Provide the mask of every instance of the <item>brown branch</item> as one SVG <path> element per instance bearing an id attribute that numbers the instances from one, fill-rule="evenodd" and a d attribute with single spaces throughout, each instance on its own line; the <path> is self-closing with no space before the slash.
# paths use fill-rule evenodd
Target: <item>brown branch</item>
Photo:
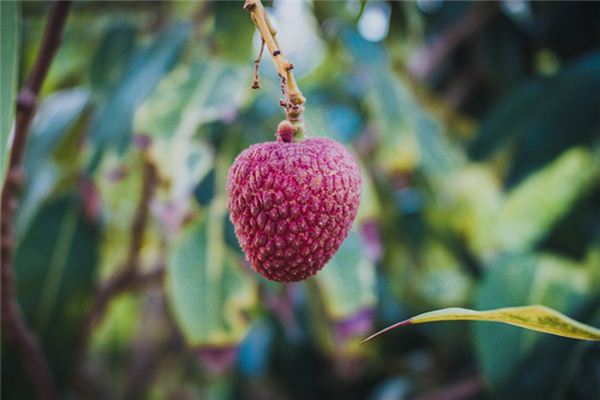
<path id="1" fill-rule="evenodd" d="M 2 327 L 6 336 L 20 351 L 24 367 L 31 377 L 38 399 L 55 399 L 57 395 L 53 380 L 37 337 L 33 333 L 27 326 L 16 297 L 12 272 L 14 237 L 12 222 L 18 203 L 18 197 L 23 182 L 22 161 L 28 138 L 30 125 L 34 115 L 38 95 L 53 59 L 60 45 L 71 1 L 55 1 L 52 6 L 44 32 L 41 45 L 34 64 L 26 83 L 18 95 L 14 137 L 10 155 L 7 175 L 2 189 L 1 220 L 1 238 L 0 249 L 1 279 Z"/>
<path id="2" fill-rule="evenodd" d="M 264 49 L 265 45 L 265 41 L 261 37 L 261 43 L 260 50 L 258 56 L 254 61 L 254 78 L 252 84 L 252 89 L 260 89 L 259 68 Z"/>
<path id="3" fill-rule="evenodd" d="M 110 279 L 97 290 L 92 307 L 87 319 L 84 322 L 78 343 L 78 347 L 74 359 L 74 373 L 71 378 L 73 387 L 79 392 L 89 390 L 90 385 L 87 381 L 86 368 L 81 366 L 84 360 L 93 328 L 101 321 L 107 308 L 111 301 L 121 294 L 127 291 L 145 287 L 161 281 L 164 275 L 165 269 L 165 264 L 159 264 L 151 270 L 146 272 L 141 272 L 136 270 L 132 273 L 128 272 L 129 270 L 121 272 Z"/>
<path id="4" fill-rule="evenodd" d="M 118 295 L 129 289 L 159 280 L 164 274 L 164 265 L 160 265 L 150 272 L 139 271 L 139 259 L 149 212 L 149 204 L 152 198 L 158 179 L 157 171 L 153 161 L 149 159 L 148 153 L 144 151 L 143 173 L 141 193 L 136 212 L 133 218 L 130 235 L 131 239 L 128 251 L 127 259 L 119 272 L 107 281 L 100 285 L 96 291 L 91 308 L 86 319 L 83 323 L 79 341 L 79 346 L 75 360 L 75 365 L 79 365 L 85 355 L 90 337 L 93 329 L 101 320 L 111 300 Z"/>
<path id="5" fill-rule="evenodd" d="M 466 40 L 480 30 L 489 19 L 495 15 L 498 9 L 497 4 L 492 4 L 485 2 L 483 3 L 473 4 L 466 15 L 428 44 L 422 47 L 414 54 L 410 58 L 408 62 L 408 71 L 414 76 L 422 80 L 428 78 L 454 50 Z"/>
<path id="6" fill-rule="evenodd" d="M 483 391 L 485 387 L 485 383 L 483 379 L 480 375 L 473 375 L 461 381 L 452 384 L 446 387 L 441 388 L 431 392 L 426 393 L 413 399 L 415 400 L 462 400 L 471 398 Z"/>
<path id="7" fill-rule="evenodd" d="M 277 72 L 286 88 L 285 98 L 281 103 L 285 110 L 288 121 L 295 123 L 300 123 L 306 99 L 301 92 L 292 73 L 293 65 L 287 61 L 275 37 L 276 33 L 275 29 L 271 25 L 266 12 L 262 4 L 261 0 L 245 0 L 243 8 L 250 12 L 252 20 L 256 26 L 273 59 Z"/>
<path id="8" fill-rule="evenodd" d="M 137 399 L 146 398 L 148 389 L 154 382 L 164 364 L 165 357 L 176 357 L 183 349 L 181 337 L 170 317 L 166 302 L 165 295 L 162 291 L 149 291 L 142 306 L 140 320 L 135 332 L 136 341 L 131 345 L 129 353 L 126 358 L 127 367 L 124 381 L 125 383 L 123 399 Z"/>

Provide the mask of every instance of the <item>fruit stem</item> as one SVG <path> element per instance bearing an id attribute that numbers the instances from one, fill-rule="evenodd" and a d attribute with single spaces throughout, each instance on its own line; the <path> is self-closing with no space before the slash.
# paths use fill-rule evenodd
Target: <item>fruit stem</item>
<path id="1" fill-rule="evenodd" d="M 301 92 L 292 73 L 293 65 L 286 60 L 275 37 L 277 32 L 271 25 L 266 12 L 262 4 L 261 0 L 245 0 L 243 8 L 250 12 L 252 20 L 256 26 L 273 59 L 277 72 L 280 77 L 282 86 L 282 91 L 285 97 L 280 103 L 285 110 L 287 119 L 289 121 L 297 127 L 301 121 L 301 116 L 304 110 L 304 106 L 306 99 Z M 256 80 L 253 83 L 253 87 L 257 87 Z"/>

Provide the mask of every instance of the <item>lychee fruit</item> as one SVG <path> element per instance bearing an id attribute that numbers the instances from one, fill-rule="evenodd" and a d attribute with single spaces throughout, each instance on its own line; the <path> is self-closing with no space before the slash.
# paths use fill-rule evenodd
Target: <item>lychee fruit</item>
<path id="1" fill-rule="evenodd" d="M 253 269 L 268 279 L 281 282 L 290 282 L 303 280 L 317 273 L 337 251 L 349 232 L 360 202 L 361 186 L 360 170 L 355 159 L 339 142 L 326 138 L 312 138 L 297 142 L 294 138 L 294 127 L 285 120 L 277 129 L 277 141 L 254 144 L 239 154 L 229 171 L 227 185 L 227 204 L 236 235 L 245 254 Z"/>

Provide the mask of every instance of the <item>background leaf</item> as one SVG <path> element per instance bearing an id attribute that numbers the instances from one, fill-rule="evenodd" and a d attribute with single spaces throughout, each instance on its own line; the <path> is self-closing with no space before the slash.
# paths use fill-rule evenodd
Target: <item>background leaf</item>
<path id="1" fill-rule="evenodd" d="M 78 88 L 55 93 L 48 97 L 40 106 L 31 127 L 30 137 L 24 158 L 24 165 L 27 178 L 25 187 L 16 221 L 19 231 L 23 231 L 35 213 L 37 208 L 50 193 L 59 177 L 59 171 L 53 159 L 54 152 L 65 139 L 73 125 L 80 118 L 88 103 L 91 94 L 86 89 Z M 70 160 L 75 158 L 69 155 Z"/>
<path id="2" fill-rule="evenodd" d="M 189 27 L 185 25 L 176 25 L 161 33 L 152 43 L 138 50 L 133 56 L 118 86 L 109 99 L 101 106 L 90 134 L 91 139 L 97 149 L 89 169 L 94 169 L 101 151 L 105 149 L 112 148 L 122 154 L 131 142 L 134 113 L 158 82 L 173 68 L 183 49 L 189 34 Z"/>
<path id="3" fill-rule="evenodd" d="M 135 46 L 136 36 L 136 28 L 132 24 L 126 23 L 118 23 L 108 29 L 91 61 L 90 70 L 90 82 L 94 90 L 101 91 L 105 91 L 114 87 L 122 78 Z"/>
<path id="4" fill-rule="evenodd" d="M 15 110 L 15 105 L 18 77 L 18 50 L 20 27 L 19 4 L 15 1 L 2 1 L 0 4 L 0 20 L 2 43 L 0 50 L 0 75 L 3 77 L 0 80 L 0 182 L 4 182 L 9 153 L 8 140 Z"/>
<path id="5" fill-rule="evenodd" d="M 222 1 L 210 3 L 214 10 L 215 25 L 220 27 L 216 37 L 216 45 L 224 57 L 235 62 L 246 63 L 248 59 L 252 57 L 253 49 L 252 43 L 253 35 L 256 29 L 245 12 L 240 12 L 240 4 L 233 2 L 225 2 Z"/>
<path id="6" fill-rule="evenodd" d="M 169 258 L 168 277 L 168 297 L 179 327 L 183 333 L 188 345 L 195 347 L 209 346 L 218 347 L 227 347 L 237 345 L 244 337 L 248 331 L 250 322 L 248 316 L 256 300 L 256 286 L 242 268 L 241 257 L 226 245 L 225 223 L 226 207 L 225 188 L 228 154 L 224 153 L 217 159 L 215 177 L 215 196 L 210 205 L 206 216 L 185 228 L 174 244 Z"/>
<path id="7" fill-rule="evenodd" d="M 249 327 L 248 314 L 255 300 L 255 288 L 242 268 L 239 257 L 225 246 L 223 234 L 221 221 L 208 222 L 204 221 L 187 228 L 175 246 L 169 262 L 168 277 L 169 297 L 177 322 L 185 337 L 188 345 L 196 347 L 205 346 L 230 346 L 239 342 L 245 335 Z"/>
<path id="8" fill-rule="evenodd" d="M 324 303 L 327 314 L 334 320 L 341 320 L 349 317 L 363 310 L 372 308 L 375 303 L 375 269 L 373 263 L 366 258 L 364 246 L 361 242 L 360 235 L 357 230 L 353 228 L 339 250 L 316 277 L 324 297 Z"/>
<path id="9" fill-rule="evenodd" d="M 525 251 L 542 238 L 544 234 L 572 205 L 593 183 L 598 174 L 598 159 L 587 150 L 580 148 L 575 148 L 566 152 L 545 168 L 533 175 L 509 192 L 503 205 L 497 214 L 493 232 L 496 247 L 508 251 Z"/>
<path id="10" fill-rule="evenodd" d="M 54 376 L 61 388 L 67 383 L 76 347 L 73 344 L 78 336 L 81 323 L 85 315 L 92 290 L 98 258 L 99 230 L 96 224 L 87 220 L 77 195 L 69 194 L 44 205 L 38 213 L 16 248 L 15 261 L 16 287 L 19 301 L 29 326 L 34 330 L 40 340 Z M 11 369 L 14 374 L 12 379 L 6 383 L 11 387 L 6 391 L 14 393 L 26 393 L 31 387 L 23 374 L 19 375 L 19 369 Z M 8 356 L 15 363 L 14 354 Z"/>
<path id="11" fill-rule="evenodd" d="M 249 91 L 248 82 L 250 74 L 247 68 L 229 65 L 216 60 L 194 62 L 190 65 L 183 65 L 174 70 L 153 92 L 148 100 L 140 110 L 136 120 L 136 125 L 140 130 L 156 136 L 169 137 L 191 137 L 201 125 L 222 119 L 231 120 L 245 100 Z"/>
<path id="12" fill-rule="evenodd" d="M 563 259 L 546 255 L 540 256 L 530 255 L 526 256 L 508 256 L 500 258 L 490 266 L 481 286 L 474 306 L 480 310 L 519 306 L 526 304 L 542 304 L 576 318 L 586 304 L 586 297 L 593 289 L 590 278 L 589 271 Z M 476 324 L 474 332 L 476 344 L 484 376 L 493 390 L 499 390 L 509 378 L 510 379 L 518 366 L 534 348 L 540 336 L 521 329 L 490 324 Z M 511 349 L 510 353 L 505 349 Z"/>
<path id="13" fill-rule="evenodd" d="M 553 77 L 525 83 L 510 93 L 484 122 L 473 146 L 473 153 L 479 158 L 485 157 L 510 141 L 516 139 L 519 145 L 508 178 L 509 182 L 516 183 L 555 158 L 567 147 L 589 142 L 600 130 L 600 124 L 597 114 L 600 104 L 597 94 L 600 89 L 600 53 L 594 53 L 580 59 Z M 572 101 L 577 98 L 581 103 Z"/>

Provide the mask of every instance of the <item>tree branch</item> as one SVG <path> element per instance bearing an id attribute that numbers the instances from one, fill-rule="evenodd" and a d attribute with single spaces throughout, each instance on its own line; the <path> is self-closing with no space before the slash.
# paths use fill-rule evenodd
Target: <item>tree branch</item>
<path id="1" fill-rule="evenodd" d="M 157 169 L 146 152 L 144 152 L 143 175 L 141 193 L 136 212 L 133 218 L 130 235 L 131 239 L 128 251 L 127 259 L 119 272 L 98 287 L 89 313 L 83 324 L 79 340 L 79 345 L 75 360 L 75 365 L 79 365 L 85 355 L 93 328 L 100 322 L 111 300 L 126 290 L 160 280 L 164 273 L 164 266 L 162 262 L 154 270 L 147 272 L 139 271 L 139 259 L 144 233 L 147 223 L 149 211 L 149 205 L 158 181 Z"/>
<path id="2" fill-rule="evenodd" d="M 276 33 L 270 22 L 263 6 L 261 0 L 245 0 L 243 8 L 250 12 L 252 20 L 256 26 L 274 61 L 275 67 L 282 82 L 285 98 L 281 103 L 285 110 L 288 121 L 292 123 L 300 123 L 306 99 L 302 94 L 296 82 L 292 70 L 294 65 L 287 61 L 275 37 Z M 253 87 L 257 86 L 253 82 Z M 257 67 L 255 62 L 255 69 Z"/>
<path id="3" fill-rule="evenodd" d="M 443 32 L 430 43 L 422 47 L 408 59 L 408 71 L 414 76 L 422 80 L 427 79 L 455 49 L 484 26 L 496 13 L 498 9 L 497 4 L 490 4 L 486 2 L 472 5 L 468 12 L 458 21 Z"/>
<path id="4" fill-rule="evenodd" d="M 52 6 L 44 32 L 41 45 L 34 64 L 26 83 L 18 95 L 14 137 L 11 150 L 7 175 L 2 189 L 1 220 L 1 242 L 0 246 L 1 262 L 1 294 L 2 326 L 7 338 L 19 349 L 23 363 L 33 382 L 38 398 L 43 399 L 54 399 L 57 395 L 51 374 L 38 340 L 25 323 L 21 309 L 16 299 L 12 272 L 14 237 L 12 222 L 18 203 L 18 196 L 23 182 L 22 161 L 28 138 L 30 125 L 34 115 L 38 95 L 53 59 L 60 45 L 71 1 L 55 1 Z"/>
<path id="5" fill-rule="evenodd" d="M 414 400 L 459 400 L 471 398 L 485 389 L 485 383 L 481 375 L 472 375 L 463 380 L 450 385 L 416 397 Z"/>

